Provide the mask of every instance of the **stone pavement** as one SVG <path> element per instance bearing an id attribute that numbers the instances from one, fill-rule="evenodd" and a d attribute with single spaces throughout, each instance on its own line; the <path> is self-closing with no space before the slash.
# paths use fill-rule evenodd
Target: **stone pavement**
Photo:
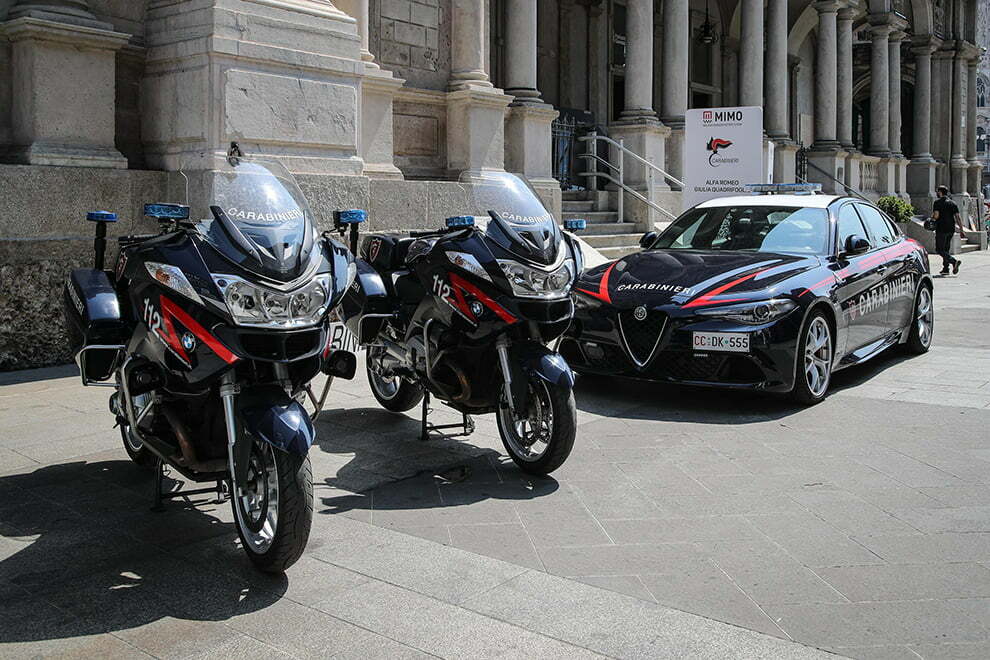
<path id="1" fill-rule="evenodd" d="M 578 656 L 595 653 L 617 657 L 812 657 L 817 652 L 788 640 L 859 658 L 990 658 L 990 338 L 984 329 L 990 307 L 990 254 L 966 255 L 961 276 L 936 281 L 936 347 L 924 357 L 905 359 L 895 353 L 836 376 L 836 392 L 814 409 L 798 409 L 779 399 L 586 378 L 578 386 L 579 433 L 573 456 L 551 479 L 526 479 L 503 455 L 492 418 L 483 416 L 469 441 L 419 440 L 414 417 L 386 413 L 376 406 L 362 378 L 339 384 L 319 425 L 319 446 L 312 452 L 318 513 L 307 554 L 283 579 L 252 572 L 237 549 L 228 505 L 172 506 L 163 514 L 150 514 L 149 478 L 127 462 L 105 408 L 106 390 L 81 388 L 69 368 L 0 374 L 0 656 L 50 655 L 259 656 Z"/>

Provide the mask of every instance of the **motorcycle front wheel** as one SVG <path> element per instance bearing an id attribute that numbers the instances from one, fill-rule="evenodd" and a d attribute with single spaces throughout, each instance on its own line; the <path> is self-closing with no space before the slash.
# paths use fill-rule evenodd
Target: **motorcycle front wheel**
<path id="1" fill-rule="evenodd" d="M 563 464 L 572 450 L 576 433 L 576 406 L 571 388 L 549 383 L 539 378 L 534 378 L 528 382 L 527 411 L 513 414 L 507 405 L 507 394 L 504 390 L 497 415 L 498 430 L 504 446 L 512 459 L 520 469 L 530 474 L 543 475 L 551 473 Z"/>
<path id="2" fill-rule="evenodd" d="M 313 492 L 311 463 L 309 457 L 278 450 L 266 443 L 256 442 L 252 447 L 246 480 L 241 489 L 234 489 L 231 499 L 238 534 L 245 551 L 254 565 L 261 570 L 274 573 L 283 572 L 300 558 L 307 544 L 313 516 Z"/>

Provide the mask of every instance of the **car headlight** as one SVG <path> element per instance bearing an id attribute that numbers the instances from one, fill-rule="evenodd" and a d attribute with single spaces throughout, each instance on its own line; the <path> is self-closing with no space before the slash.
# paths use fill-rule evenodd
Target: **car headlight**
<path id="1" fill-rule="evenodd" d="M 154 262 L 146 262 L 145 266 L 151 277 L 156 280 L 159 284 L 172 289 L 184 296 L 202 305 L 202 300 L 184 274 L 180 268 L 171 265 Z"/>
<path id="2" fill-rule="evenodd" d="M 514 294 L 521 297 L 540 298 L 552 298 L 565 296 L 574 276 L 574 260 L 568 257 L 560 267 L 552 271 L 539 270 L 511 260 L 498 260 L 499 265 L 509 281 Z"/>
<path id="3" fill-rule="evenodd" d="M 230 313 L 237 325 L 279 328 L 293 328 L 313 325 L 319 322 L 327 311 L 329 300 L 331 279 L 330 275 L 320 275 L 301 288 L 288 292 L 283 292 L 259 286 L 237 277 L 228 275 L 213 275 L 214 281 L 221 292 Z"/>
<path id="4" fill-rule="evenodd" d="M 722 306 L 697 311 L 697 315 L 721 318 L 748 324 L 759 325 L 781 318 L 797 307 L 794 301 L 787 299 L 772 299 L 769 300 Z"/>

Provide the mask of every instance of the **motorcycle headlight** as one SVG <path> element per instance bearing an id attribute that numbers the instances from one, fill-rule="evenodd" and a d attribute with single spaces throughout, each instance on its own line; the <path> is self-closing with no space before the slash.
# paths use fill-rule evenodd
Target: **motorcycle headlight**
<path id="1" fill-rule="evenodd" d="M 180 268 L 171 265 L 154 262 L 146 262 L 145 265 L 151 277 L 164 286 L 172 289 L 184 296 L 198 303 L 202 304 L 202 300 L 184 274 Z"/>
<path id="2" fill-rule="evenodd" d="M 329 275 L 320 275 L 301 288 L 288 292 L 283 292 L 259 286 L 237 277 L 228 275 L 214 275 L 213 279 L 222 293 L 225 303 L 235 322 L 239 325 L 278 328 L 294 328 L 317 324 L 326 313 L 329 300 L 331 279 Z"/>
<path id="3" fill-rule="evenodd" d="M 722 306 L 697 311 L 697 315 L 713 317 L 754 325 L 760 325 L 781 318 L 797 307 L 794 301 L 787 299 L 772 299 L 768 300 Z"/>
<path id="4" fill-rule="evenodd" d="M 574 260 L 568 257 L 561 266 L 552 271 L 539 270 L 511 260 L 498 260 L 499 265 L 505 274 L 515 295 L 522 297 L 539 298 L 553 298 L 565 296 L 574 276 Z"/>

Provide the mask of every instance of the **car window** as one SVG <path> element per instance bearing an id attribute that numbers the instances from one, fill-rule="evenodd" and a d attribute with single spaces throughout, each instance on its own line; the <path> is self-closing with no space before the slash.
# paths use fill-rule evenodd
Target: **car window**
<path id="1" fill-rule="evenodd" d="M 880 211 L 871 206 L 864 204 L 856 204 L 870 235 L 871 244 L 875 247 L 881 247 L 892 243 L 896 240 L 895 235 L 887 220 Z"/>
<path id="2" fill-rule="evenodd" d="M 828 217 L 825 209 L 757 206 L 735 206 L 692 209 L 681 216 L 664 231 L 652 247 L 662 249 L 690 249 L 727 251 L 748 250 L 752 251 L 809 254 L 825 254 L 828 237 Z"/>
<path id="3" fill-rule="evenodd" d="M 868 239 L 868 235 L 860 217 L 852 203 L 848 203 L 840 208 L 838 216 L 838 250 L 844 250 L 849 237 L 856 235 L 860 236 L 865 239 Z"/>

